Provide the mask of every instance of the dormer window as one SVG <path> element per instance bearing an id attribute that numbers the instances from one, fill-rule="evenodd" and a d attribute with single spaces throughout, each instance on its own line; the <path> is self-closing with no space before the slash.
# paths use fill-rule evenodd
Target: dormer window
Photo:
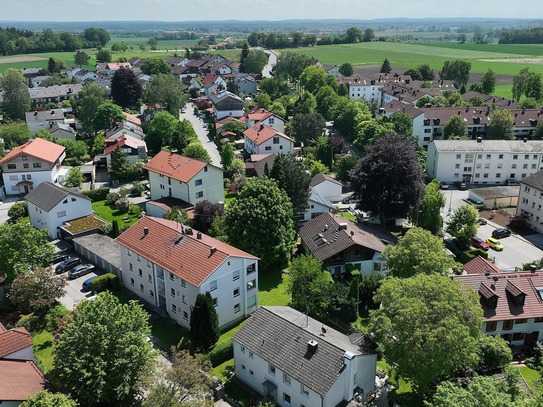
<path id="1" fill-rule="evenodd" d="M 484 283 L 481 283 L 478 290 L 479 293 L 481 298 L 481 301 L 485 306 L 490 307 L 496 307 L 497 305 L 498 300 L 499 296 L 497 295 L 493 289 Z"/>
<path id="2" fill-rule="evenodd" d="M 521 290 L 510 280 L 508 280 L 506 285 L 505 288 L 506 291 L 508 296 L 513 304 L 519 306 L 523 306 L 525 302 L 525 300 L 526 294 Z"/>

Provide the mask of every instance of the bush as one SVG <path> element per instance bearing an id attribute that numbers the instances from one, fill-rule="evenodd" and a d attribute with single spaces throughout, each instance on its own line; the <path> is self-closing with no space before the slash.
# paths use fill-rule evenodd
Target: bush
<path id="1" fill-rule="evenodd" d="M 143 210 L 139 205 L 135 204 L 131 204 L 129 207 L 129 212 L 130 214 L 135 216 L 140 217 L 143 211 Z"/>
<path id="2" fill-rule="evenodd" d="M 108 290 L 113 291 L 117 291 L 120 287 L 120 282 L 118 277 L 112 273 L 107 273 L 103 275 L 96 278 L 91 281 L 91 291 L 98 293 Z"/>
<path id="3" fill-rule="evenodd" d="M 107 194 L 106 199 L 107 203 L 111 205 L 114 205 L 122 196 L 117 192 L 111 192 Z"/>
<path id="4" fill-rule="evenodd" d="M 145 190 L 145 185 L 141 182 L 134 182 L 131 190 L 131 194 L 138 197 L 142 195 Z"/>
<path id="5" fill-rule="evenodd" d="M 481 335 L 479 339 L 479 352 L 480 360 L 479 364 L 481 368 L 492 370 L 502 369 L 510 363 L 512 359 L 512 353 L 506 341 L 499 336 Z"/>
<path id="6" fill-rule="evenodd" d="M 460 256 L 460 261 L 464 264 L 472 260 L 478 256 L 480 256 L 484 258 L 484 259 L 488 259 L 488 252 L 482 249 L 469 249 L 471 250 L 464 251 Z"/>
<path id="7" fill-rule="evenodd" d="M 102 187 L 97 189 L 91 190 L 87 190 L 81 191 L 81 195 L 82 194 L 90 198 L 93 202 L 95 201 L 99 201 L 106 200 L 107 197 L 111 190 L 107 187 Z"/>
<path id="8" fill-rule="evenodd" d="M 127 198 L 123 197 L 122 197 L 115 202 L 115 205 L 116 209 L 123 213 L 127 213 L 129 211 L 130 207 L 130 203 Z"/>
<path id="9" fill-rule="evenodd" d="M 12 206 L 8 211 L 8 215 L 10 219 L 11 222 L 16 222 L 20 219 L 28 215 L 27 201 L 19 201 L 12 205 Z"/>
<path id="10" fill-rule="evenodd" d="M 214 367 L 219 365 L 233 358 L 233 344 L 231 340 L 230 341 L 218 344 L 204 357 L 210 361 L 210 362 Z"/>
<path id="11" fill-rule="evenodd" d="M 57 328 L 58 328 L 63 317 L 69 313 L 68 309 L 64 306 L 62 304 L 58 304 L 53 308 L 49 311 L 45 318 L 46 328 L 49 332 L 55 332 Z"/>
<path id="12" fill-rule="evenodd" d="M 112 231 L 112 226 L 110 223 L 106 223 L 99 227 L 100 232 L 106 235 L 109 235 Z"/>

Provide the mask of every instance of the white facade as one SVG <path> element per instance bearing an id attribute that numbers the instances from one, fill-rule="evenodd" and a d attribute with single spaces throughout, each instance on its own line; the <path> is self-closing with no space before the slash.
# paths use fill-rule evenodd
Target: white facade
<path id="1" fill-rule="evenodd" d="M 245 150 L 250 154 L 264 154 L 283 153 L 285 154 L 294 152 L 294 141 L 286 137 L 282 136 L 276 135 L 261 143 L 262 144 L 257 144 L 250 139 L 246 136 L 244 136 L 244 142 Z"/>
<path id="2" fill-rule="evenodd" d="M 328 212 L 332 212 L 334 208 L 332 204 L 328 202 L 323 198 L 319 196 L 314 196 L 317 195 L 313 192 L 308 200 L 308 206 L 306 210 L 303 215 L 301 222 L 306 222 L 318 216 L 323 213 Z"/>
<path id="3" fill-rule="evenodd" d="M 47 181 L 55 183 L 60 182 L 59 175 L 59 166 L 53 166 L 50 170 L 27 172 L 13 172 L 7 173 L 5 172 L 2 174 L 6 193 L 8 195 L 26 194 L 27 193 L 41 183 Z M 25 181 L 29 183 L 29 185 L 24 184 L 18 185 L 19 183 Z"/>
<path id="4" fill-rule="evenodd" d="M 28 210 L 31 224 L 36 228 L 40 230 L 45 229 L 49 229 L 49 236 L 53 239 L 59 238 L 59 228 L 66 222 L 93 214 L 91 200 L 82 198 L 78 196 L 70 195 L 56 205 L 48 212 L 39 208 L 34 204 L 28 201 Z"/>
<path id="5" fill-rule="evenodd" d="M 494 321 L 487 321 L 483 323 L 481 331 L 482 332 L 489 335 L 512 336 L 507 338 L 512 346 L 521 346 L 525 344 L 526 333 L 527 334 L 538 332 L 537 341 L 543 341 L 543 317 L 540 318 L 532 318 L 512 320 Z"/>
<path id="6" fill-rule="evenodd" d="M 543 204 L 543 184 L 541 189 L 521 183 L 520 188 L 517 206 L 516 214 L 526 214 L 529 227 L 539 233 L 543 233 L 543 210 L 542 212 Z"/>
<path id="7" fill-rule="evenodd" d="M 229 116 L 236 118 L 239 118 L 243 116 L 244 112 L 243 108 L 238 109 L 226 110 L 217 109 L 214 105 L 213 108 L 213 113 L 217 121 Z"/>
<path id="8" fill-rule="evenodd" d="M 339 182 L 335 182 L 328 180 L 324 180 L 318 184 L 311 187 L 313 191 L 325 199 L 333 202 L 337 202 L 341 201 L 342 190 L 342 186 Z"/>
<path id="9" fill-rule="evenodd" d="M 379 106 L 381 106 L 382 96 L 382 92 L 383 84 L 375 83 L 375 81 L 370 81 L 369 83 L 365 84 L 359 82 L 355 83 L 348 84 L 349 90 L 349 95 L 350 99 L 357 100 L 364 100 L 367 102 L 375 102 Z"/>
<path id="10" fill-rule="evenodd" d="M 535 141 L 526 141 L 485 140 L 481 142 L 457 140 L 439 140 L 430 143 L 428 147 L 427 166 L 426 170 L 429 176 L 450 183 L 460 181 L 476 184 L 504 184 L 508 180 L 513 179 L 519 181 L 535 173 L 541 169 L 543 156 L 543 143 Z"/>
<path id="11" fill-rule="evenodd" d="M 216 310 L 218 315 L 220 328 L 225 327 L 245 317 L 256 310 L 258 302 L 258 264 L 256 260 L 239 257 L 231 256 L 198 286 L 195 286 L 121 245 L 121 269 L 123 285 L 143 300 L 157 307 L 163 308 L 173 320 L 185 328 L 190 329 L 190 309 L 194 304 L 198 294 L 203 294 L 209 291 L 216 302 Z"/>

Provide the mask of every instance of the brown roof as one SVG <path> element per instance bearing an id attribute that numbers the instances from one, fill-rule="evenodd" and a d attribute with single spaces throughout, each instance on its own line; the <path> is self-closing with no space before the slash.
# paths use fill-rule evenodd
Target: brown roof
<path id="1" fill-rule="evenodd" d="M 17 327 L 9 330 L 0 331 L 0 358 L 1 358 L 30 346 L 32 346 L 32 340 L 29 332 L 25 328 L 21 327 Z"/>
<path id="2" fill-rule="evenodd" d="M 103 155 L 108 155 L 119 148 L 126 146 L 134 149 L 138 149 L 138 147 L 145 147 L 145 152 L 147 149 L 145 141 L 136 138 L 127 134 L 123 133 L 123 134 L 120 138 L 106 139 L 105 141 L 107 146 L 105 147 Z"/>
<path id="3" fill-rule="evenodd" d="M 493 291 L 498 297 L 497 306 L 490 306 L 481 301 L 485 321 L 492 321 L 531 318 L 543 317 L 543 272 L 539 271 L 534 273 L 526 272 L 497 273 L 486 276 L 483 274 L 474 274 L 457 276 L 453 276 L 452 278 L 480 292 L 481 283 L 483 283 Z M 512 300 L 512 296 L 525 294 L 525 301 L 524 305 L 515 305 Z"/>
<path id="4" fill-rule="evenodd" d="M 274 116 L 274 114 L 265 109 L 257 107 L 255 107 L 249 111 L 244 114 L 244 117 L 248 118 L 249 120 L 257 122 L 262 121 L 266 119 L 271 116 Z"/>
<path id="5" fill-rule="evenodd" d="M 45 383 L 45 379 L 33 361 L 22 361 L 0 360 L 0 401 L 23 401 L 44 389 Z"/>
<path id="6" fill-rule="evenodd" d="M 467 263 L 463 267 L 467 274 L 485 274 L 485 272 L 496 273 L 500 273 L 503 271 L 493 263 L 487 260 L 480 256 L 478 256 Z"/>
<path id="7" fill-rule="evenodd" d="M 229 245 L 204 234 L 198 239 L 195 231 L 191 234 L 182 233 L 180 223 L 164 219 L 145 216 L 119 236 L 116 241 L 123 246 L 151 261 L 193 285 L 198 286 L 204 281 L 227 259 L 232 256 L 257 259 L 257 257 Z M 149 233 L 144 234 L 145 227 Z"/>
<path id="8" fill-rule="evenodd" d="M 123 112 L 124 115 L 127 121 L 128 121 L 141 126 L 141 119 L 136 115 L 125 112 Z"/>
<path id="9" fill-rule="evenodd" d="M 291 140 L 287 135 L 276 130 L 266 125 L 262 124 L 257 124 L 244 131 L 243 134 L 249 139 L 257 145 L 259 145 L 267 141 L 275 136 L 282 137 Z"/>
<path id="10" fill-rule="evenodd" d="M 253 164 L 253 167 L 258 177 L 263 176 L 265 171 L 266 163 L 268 167 L 268 171 L 271 171 L 277 154 L 254 154 L 250 156 L 251 161 L 250 164 Z"/>
<path id="11" fill-rule="evenodd" d="M 165 151 L 161 151 L 154 157 L 150 161 L 145 164 L 144 168 L 150 171 L 158 173 L 180 181 L 185 183 L 189 181 L 208 165 L 207 163 L 180 155 L 181 154 L 172 153 Z"/>
<path id="12" fill-rule="evenodd" d="M 53 163 L 61 156 L 65 149 L 64 147 L 38 137 L 24 144 L 13 149 L 4 157 L 0 161 L 0 165 L 20 155 L 25 154 L 38 158 L 45 161 Z"/>
<path id="13" fill-rule="evenodd" d="M 325 181 L 328 181 L 343 186 L 343 184 L 342 183 L 331 176 L 326 174 L 320 173 L 318 173 L 311 179 L 310 186 L 313 187 Z"/>
<path id="14" fill-rule="evenodd" d="M 300 228 L 299 232 L 302 242 L 313 256 L 323 261 L 353 246 L 360 246 L 368 248 L 381 253 L 385 247 L 385 243 L 369 228 L 364 226 L 360 226 L 344 218 L 329 213 L 325 213 L 307 222 Z M 345 229 L 340 229 L 340 224 L 346 224 Z"/>

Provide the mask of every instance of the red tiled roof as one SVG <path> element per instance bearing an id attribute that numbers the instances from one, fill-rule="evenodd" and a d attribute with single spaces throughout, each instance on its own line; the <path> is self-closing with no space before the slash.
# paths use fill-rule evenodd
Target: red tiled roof
<path id="1" fill-rule="evenodd" d="M 253 121 L 257 122 L 262 121 L 269 117 L 273 115 L 274 114 L 270 112 L 265 109 L 257 107 L 256 107 L 245 113 L 245 115 L 244 116 L 250 120 Z"/>
<path id="2" fill-rule="evenodd" d="M 282 137 L 292 141 L 287 135 L 276 130 L 266 125 L 262 124 L 258 124 L 244 131 L 243 134 L 249 139 L 257 145 L 259 145 L 265 142 L 275 136 Z"/>
<path id="3" fill-rule="evenodd" d="M 252 255 L 204 234 L 198 240 L 196 231 L 191 235 L 181 233 L 181 225 L 177 222 L 164 219 L 145 216 L 118 237 L 116 241 L 123 246 L 142 256 L 193 285 L 198 286 L 207 278 L 230 256 L 238 256 L 253 259 L 258 259 Z M 145 227 L 148 231 L 147 235 L 143 234 Z"/>
<path id="4" fill-rule="evenodd" d="M 12 328 L 14 329 L 8 330 L 0 331 L 0 358 L 1 358 L 30 346 L 32 346 L 32 340 L 30 334 L 24 327 Z"/>
<path id="5" fill-rule="evenodd" d="M 112 143 L 104 149 L 104 155 L 108 155 L 120 147 L 127 146 L 136 149 L 141 146 L 145 146 L 145 150 L 147 150 L 146 145 L 144 141 L 131 136 L 127 134 L 123 133 L 122 137 L 111 139 L 105 139 L 106 145 Z"/>
<path id="6" fill-rule="evenodd" d="M 23 401 L 44 389 L 45 383 L 45 379 L 33 361 L 22 361 L 0 360 L 0 401 Z"/>
<path id="7" fill-rule="evenodd" d="M 487 260 L 480 256 L 477 257 L 465 264 L 463 267 L 467 274 L 483 274 L 487 271 L 491 273 L 500 273 L 503 271 L 493 263 Z"/>
<path id="8" fill-rule="evenodd" d="M 65 149 L 64 147 L 38 137 L 32 140 L 31 140 L 24 144 L 13 149 L 4 157 L 0 161 L 0 165 L 1 165 L 15 157 L 25 154 L 38 158 L 45 161 L 53 163 L 61 156 Z"/>
<path id="9" fill-rule="evenodd" d="M 145 164 L 144 168 L 150 171 L 158 173 L 180 181 L 185 183 L 189 181 L 208 165 L 207 163 L 183 156 L 178 154 L 165 151 L 161 151 L 154 157 L 150 161 Z"/>
<path id="10" fill-rule="evenodd" d="M 214 83 L 220 76 L 221 75 L 215 74 L 209 74 L 202 80 L 203 86 Z"/>
<path id="11" fill-rule="evenodd" d="M 135 115 L 125 112 L 123 112 L 123 113 L 126 118 L 126 120 L 133 123 L 141 126 L 141 120 Z"/>
<path id="12" fill-rule="evenodd" d="M 483 274 L 474 274 L 455 276 L 451 277 L 455 280 L 465 285 L 470 286 L 479 293 L 482 282 L 493 291 L 498 297 L 497 306 L 489 306 L 482 302 L 484 321 L 493 321 L 530 318 L 543 317 L 543 300 L 539 291 L 543 292 L 543 272 L 539 271 L 534 273 L 527 272 L 497 273 L 486 276 Z M 524 305 L 515 305 L 512 300 L 511 295 L 525 294 L 525 301 Z"/>

